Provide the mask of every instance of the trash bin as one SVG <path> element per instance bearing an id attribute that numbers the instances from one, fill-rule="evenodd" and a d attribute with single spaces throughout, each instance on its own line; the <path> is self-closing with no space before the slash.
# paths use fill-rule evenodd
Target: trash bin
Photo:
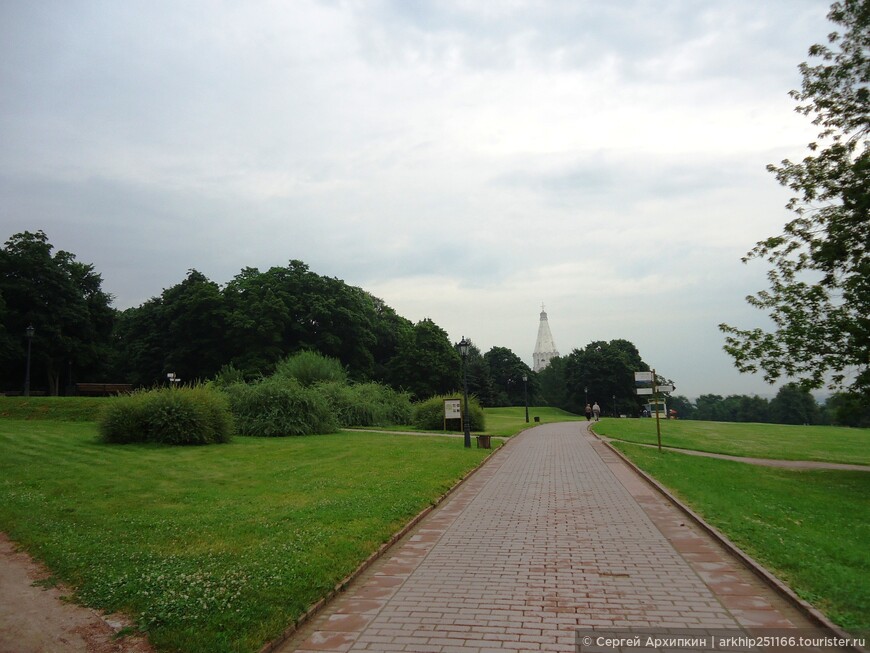
<path id="1" fill-rule="evenodd" d="M 477 448 L 491 449 L 491 435 L 477 435 Z"/>
<path id="2" fill-rule="evenodd" d="M 538 423 L 539 421 L 540 423 L 540 417 L 538 416 L 534 416 L 534 422 Z"/>

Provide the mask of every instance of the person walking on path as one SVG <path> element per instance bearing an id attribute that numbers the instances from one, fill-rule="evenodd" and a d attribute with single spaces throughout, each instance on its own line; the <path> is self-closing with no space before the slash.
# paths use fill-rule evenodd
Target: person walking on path
<path id="1" fill-rule="evenodd" d="M 587 402 L 585 409 L 585 414 L 587 421 L 591 421 L 592 415 L 592 408 Z"/>
<path id="2" fill-rule="evenodd" d="M 601 410 L 599 405 L 596 401 L 592 407 L 592 411 L 594 416 L 595 421 L 599 421 L 600 417 L 600 414 Z"/>

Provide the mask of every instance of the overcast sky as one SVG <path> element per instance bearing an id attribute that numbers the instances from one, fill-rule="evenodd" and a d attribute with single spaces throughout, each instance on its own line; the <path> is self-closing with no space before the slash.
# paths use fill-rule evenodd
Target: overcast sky
<path id="1" fill-rule="evenodd" d="M 776 234 L 788 219 L 788 194 L 765 169 L 766 164 L 803 157 L 815 133 L 809 119 L 796 114 L 788 91 L 801 86 L 797 66 L 830 30 L 827 0 L 625 0 L 161 1 L 0 0 L 0 242 L 19 231 L 43 229 L 54 245 L 95 266 L 119 309 L 141 304 L 197 269 L 222 285 L 247 266 L 264 269 L 300 258 L 316 272 L 367 289 L 413 322 L 430 316 L 455 341 L 467 335 L 483 350 L 506 346 L 530 364 L 543 302 L 557 347 L 563 355 L 594 340 L 629 339 L 646 361 L 676 382 L 678 395 L 776 393 L 759 377 L 738 374 L 723 349 L 720 321 L 743 327 L 765 326 L 765 315 L 747 305 L 744 296 L 765 287 L 766 264 L 739 260 L 760 239 Z"/>

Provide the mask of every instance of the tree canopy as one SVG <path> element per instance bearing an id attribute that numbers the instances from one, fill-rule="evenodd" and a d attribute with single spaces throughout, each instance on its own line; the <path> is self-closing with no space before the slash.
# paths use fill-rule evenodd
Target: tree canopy
<path id="1" fill-rule="evenodd" d="M 615 409 L 620 414 L 636 415 L 641 402 L 636 393 L 634 373 L 638 371 L 649 371 L 649 366 L 642 359 L 635 345 L 623 338 L 609 341 L 594 341 L 582 349 L 575 349 L 567 356 L 551 360 L 549 366 L 539 373 L 541 393 L 549 403 L 574 413 L 582 413 L 587 400 L 591 403 L 598 402 L 606 415 Z"/>
<path id="2" fill-rule="evenodd" d="M 809 143 L 810 154 L 800 161 L 767 166 L 780 183 L 795 192 L 787 207 L 798 216 L 786 224 L 782 234 L 760 241 L 742 260 L 763 259 L 772 264 L 767 276 L 771 287 L 747 298 L 748 303 L 769 313 L 775 326 L 771 332 L 758 328 L 745 330 L 724 324 L 719 327 L 726 335 L 725 350 L 733 357 L 737 368 L 744 373 L 762 371 L 766 380 L 771 383 L 783 376 L 798 379 L 805 388 L 847 388 L 864 393 L 870 390 L 870 137 L 870 0 L 844 0 L 833 4 L 827 17 L 843 31 L 830 33 L 828 45 L 814 44 L 808 51 L 818 64 L 801 63 L 802 87 L 790 93 L 799 103 L 796 110 L 821 128 L 817 141 Z"/>
<path id="3" fill-rule="evenodd" d="M 43 231 L 25 232 L 11 236 L 0 251 L 0 354 L 3 384 L 7 387 L 19 387 L 24 377 L 25 343 L 24 333 L 28 326 L 34 326 L 32 345 L 32 373 L 34 385 L 44 387 L 52 394 L 58 394 L 62 382 L 72 382 L 72 377 L 98 373 L 105 366 L 108 355 L 113 319 L 110 296 L 102 290 L 102 279 L 92 265 L 79 262 L 73 254 L 62 250 L 54 251 Z"/>
<path id="4" fill-rule="evenodd" d="M 170 371 L 184 380 L 213 378 L 225 365 L 231 365 L 246 378 L 271 373 L 279 360 L 298 351 L 313 350 L 342 362 L 352 379 L 407 383 L 407 377 L 396 376 L 402 357 L 417 355 L 407 342 L 414 334 L 414 326 L 377 298 L 338 279 L 317 275 L 300 261 L 292 260 L 286 267 L 275 267 L 263 272 L 255 268 L 245 268 L 222 288 L 197 270 L 190 270 L 186 278 L 140 306 L 120 312 L 115 333 L 117 374 L 141 386 L 162 381 Z M 441 353 L 454 365 L 452 349 L 445 333 L 434 326 L 442 340 Z M 433 346 L 426 355 L 437 358 L 437 349 Z"/>

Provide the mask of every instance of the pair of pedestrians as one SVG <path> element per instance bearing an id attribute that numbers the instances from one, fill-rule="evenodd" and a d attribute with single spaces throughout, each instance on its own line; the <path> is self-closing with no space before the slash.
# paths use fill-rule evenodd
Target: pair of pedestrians
<path id="1" fill-rule="evenodd" d="M 595 421 L 599 421 L 601 412 L 600 407 L 596 401 L 591 407 L 587 402 L 585 410 L 587 421 L 591 421 L 593 415 Z"/>

